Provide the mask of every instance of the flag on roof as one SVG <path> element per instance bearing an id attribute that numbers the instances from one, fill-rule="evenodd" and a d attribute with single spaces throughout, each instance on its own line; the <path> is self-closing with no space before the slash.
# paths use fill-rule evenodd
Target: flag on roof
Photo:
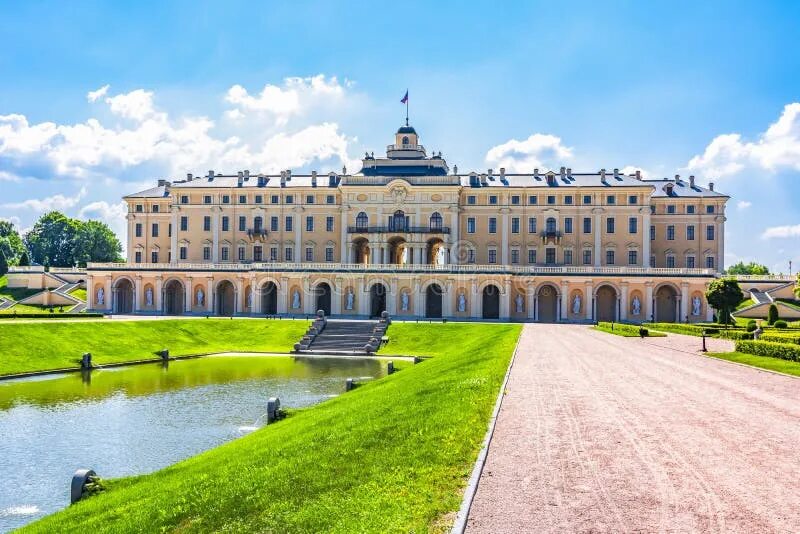
<path id="1" fill-rule="evenodd" d="M 405 103 L 404 104 L 408 103 L 409 94 L 408 96 L 408 90 L 407 90 L 404 96 L 401 100 L 401 103 Z"/>

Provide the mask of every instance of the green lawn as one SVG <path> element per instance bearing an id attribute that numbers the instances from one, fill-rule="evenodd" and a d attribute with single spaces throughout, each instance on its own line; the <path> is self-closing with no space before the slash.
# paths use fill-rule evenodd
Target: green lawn
<path id="1" fill-rule="evenodd" d="M 83 301 L 86 301 L 87 297 L 87 292 L 85 288 L 78 287 L 71 291 L 70 295 Z"/>
<path id="2" fill-rule="evenodd" d="M 40 289 L 12 288 L 7 287 L 7 276 L 5 275 L 0 278 L 0 298 L 17 301 L 42 291 Z"/>
<path id="3" fill-rule="evenodd" d="M 615 325 L 613 330 L 609 327 L 599 325 L 591 327 L 595 330 L 623 337 L 640 337 L 638 331 L 638 327 L 626 328 L 619 328 L 619 325 Z M 666 334 L 648 329 L 648 337 L 666 337 Z"/>
<path id="4" fill-rule="evenodd" d="M 77 367 L 84 351 L 92 353 L 94 363 L 98 364 L 155 358 L 155 352 L 168 347 L 172 356 L 221 351 L 289 351 L 307 329 L 309 323 L 304 320 L 268 320 L 192 319 L 188 320 L 100 321 L 86 323 L 74 322 L 0 323 L 0 375 L 31 371 L 73 367 Z"/>
<path id="5" fill-rule="evenodd" d="M 750 298 L 747 298 L 739 303 L 736 307 L 735 311 L 737 311 L 745 308 L 754 304 L 756 303 Z"/>
<path id="6" fill-rule="evenodd" d="M 0 314 L 38 314 L 51 315 L 48 307 L 40 305 L 16 304 L 11 307 L 0 311 Z M 53 314 L 67 313 L 74 307 L 74 303 L 69 305 L 61 306 L 53 306 Z"/>
<path id="7" fill-rule="evenodd" d="M 729 353 L 707 353 L 708 356 L 749 365 L 796 376 L 800 376 L 800 362 L 790 361 L 777 358 L 747 354 L 738 352 L 731 352 Z"/>
<path id="8" fill-rule="evenodd" d="M 311 408 L 294 412 L 289 418 L 254 433 L 150 475 L 108 481 L 108 490 L 33 524 L 22 531 L 37 532 L 327 532 L 447 532 L 460 502 L 521 327 L 517 325 L 472 324 L 416 325 L 395 324 L 388 329 L 396 348 L 406 347 L 435 357 Z M 423 342 L 424 335 L 432 333 L 438 336 Z"/>

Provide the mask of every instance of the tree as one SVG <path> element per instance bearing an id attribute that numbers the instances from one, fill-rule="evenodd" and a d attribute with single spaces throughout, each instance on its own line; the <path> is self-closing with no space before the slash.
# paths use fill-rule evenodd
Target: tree
<path id="1" fill-rule="evenodd" d="M 798 273 L 796 282 L 796 286 L 794 291 L 796 296 L 800 299 L 800 273 Z"/>
<path id="2" fill-rule="evenodd" d="M 767 321 L 769 325 L 773 325 L 779 318 L 779 314 L 777 306 L 774 303 L 769 305 L 768 312 L 768 316 Z"/>
<path id="3" fill-rule="evenodd" d="M 726 272 L 731 275 L 762 275 L 769 274 L 769 269 L 764 265 L 753 262 L 746 264 L 740 260 L 739 262 L 729 267 Z"/>
<path id="4" fill-rule="evenodd" d="M 711 282 L 706 293 L 706 298 L 709 304 L 718 311 L 718 323 L 727 324 L 730 322 L 730 312 L 743 300 L 744 295 L 736 280 L 728 278 L 720 278 Z"/>
<path id="5" fill-rule="evenodd" d="M 13 265 L 17 263 L 25 248 L 19 234 L 10 221 L 0 220 L 0 250 L 4 255 L 8 263 Z"/>
<path id="6" fill-rule="evenodd" d="M 80 224 L 76 236 L 74 252 L 75 261 L 82 266 L 89 262 L 115 262 L 122 261 L 121 256 L 122 247 L 120 241 L 113 232 L 105 223 L 98 221 L 87 221 Z"/>
<path id="7" fill-rule="evenodd" d="M 42 216 L 25 236 L 25 242 L 33 262 L 44 265 L 46 261 L 52 266 L 61 267 L 68 267 L 75 264 L 74 251 L 75 238 L 77 234 L 80 222 L 69 218 L 57 211 L 53 211 Z"/>
<path id="8" fill-rule="evenodd" d="M 8 262 L 7 262 L 5 254 L 1 248 L 0 251 L 0 276 L 1 276 L 5 275 L 8 271 Z"/>
<path id="9" fill-rule="evenodd" d="M 27 250 L 23 250 L 18 263 L 19 266 L 30 266 L 30 262 L 29 255 Z"/>

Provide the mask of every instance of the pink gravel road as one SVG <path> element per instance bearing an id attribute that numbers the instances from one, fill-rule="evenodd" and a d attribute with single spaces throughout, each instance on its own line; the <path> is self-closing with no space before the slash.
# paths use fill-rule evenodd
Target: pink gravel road
<path id="1" fill-rule="evenodd" d="M 800 380 L 698 355 L 701 339 L 676 335 L 658 339 L 621 338 L 582 326 L 526 324 L 486 462 L 468 518 L 468 532 L 799 532 L 800 524 Z M 711 350 L 729 350 L 729 342 L 713 339 Z"/>

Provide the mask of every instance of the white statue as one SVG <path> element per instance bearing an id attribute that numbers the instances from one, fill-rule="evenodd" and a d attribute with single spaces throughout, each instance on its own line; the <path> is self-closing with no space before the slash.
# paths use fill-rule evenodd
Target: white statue
<path id="1" fill-rule="evenodd" d="M 300 294 L 299 292 L 296 288 L 293 293 L 292 306 L 293 309 L 299 309 L 300 307 Z"/>
<path id="2" fill-rule="evenodd" d="M 151 287 L 148 287 L 145 292 L 146 304 L 148 307 L 153 306 L 153 291 Z"/>
<path id="3" fill-rule="evenodd" d="M 353 310 L 354 306 L 354 294 L 352 288 L 348 287 L 348 289 L 346 295 L 346 302 L 345 306 L 346 310 Z"/>
<path id="4" fill-rule="evenodd" d="M 103 287 L 100 287 L 97 292 L 97 304 L 99 305 L 103 305 L 104 303 L 104 297 L 105 293 Z"/>
<path id="5" fill-rule="evenodd" d="M 253 296 L 254 290 L 252 289 L 248 292 L 247 297 L 247 307 L 251 309 L 252 309 L 253 305 Z"/>
<path id="6" fill-rule="evenodd" d="M 401 291 L 401 311 L 408 311 L 409 309 L 409 297 L 407 292 L 403 291 L 402 293 Z"/>
<path id="7" fill-rule="evenodd" d="M 701 308 L 702 304 L 701 300 L 699 296 L 695 296 L 692 301 L 692 315 L 695 316 L 700 316 L 701 312 Z"/>
<path id="8" fill-rule="evenodd" d="M 457 304 L 459 313 L 460 312 L 465 312 L 466 310 L 466 298 L 464 294 L 465 293 L 459 293 L 458 298 Z"/>
<path id="9" fill-rule="evenodd" d="M 204 302 L 204 293 L 202 289 L 198 287 L 196 294 L 196 302 L 198 306 L 202 306 Z"/>
<path id="10" fill-rule="evenodd" d="M 639 298 L 638 295 L 634 297 L 632 303 L 632 315 L 636 316 L 640 315 L 641 309 L 641 303 Z"/>
<path id="11" fill-rule="evenodd" d="M 515 299 L 516 312 L 523 312 L 524 310 L 524 300 L 521 294 L 517 294 L 516 298 Z"/>
<path id="12" fill-rule="evenodd" d="M 579 314 L 581 310 L 582 300 L 580 294 L 575 294 L 573 301 L 573 303 L 572 310 L 573 314 Z"/>
<path id="13" fill-rule="evenodd" d="M 437 265 L 444 265 L 445 263 L 445 258 L 444 249 L 443 247 L 439 247 L 436 254 L 435 263 Z"/>

